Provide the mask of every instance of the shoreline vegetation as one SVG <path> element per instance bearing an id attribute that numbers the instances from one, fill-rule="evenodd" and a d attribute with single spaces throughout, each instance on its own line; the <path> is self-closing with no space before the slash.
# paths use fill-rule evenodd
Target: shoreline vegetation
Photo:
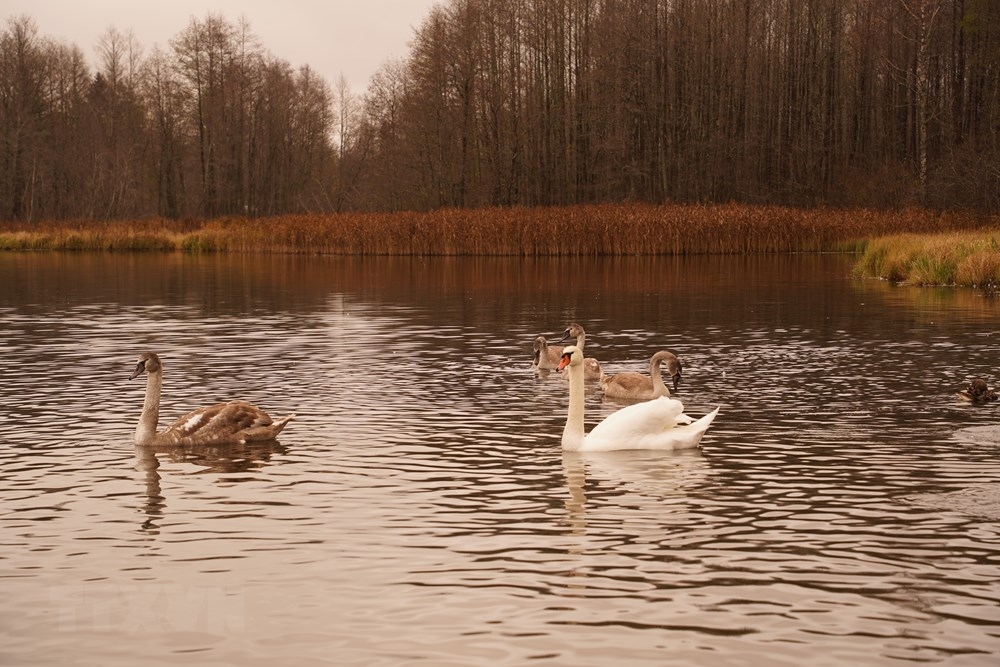
<path id="1" fill-rule="evenodd" d="M 920 285 L 948 285 L 978 287 L 994 291 L 1000 286 L 1000 226 L 978 231 L 959 231 L 931 234 L 896 234 L 874 238 L 866 244 L 863 254 L 853 268 L 852 275 L 857 278 L 878 278 L 893 282 Z"/>
<path id="2" fill-rule="evenodd" d="M 920 284 L 956 284 L 995 287 L 1000 284 L 1000 217 L 966 212 L 940 212 L 923 209 L 894 210 L 802 209 L 775 206 L 618 204 L 536 208 L 442 209 L 426 212 L 307 214 L 257 218 L 227 217 L 209 220 L 57 221 L 34 223 L 0 223 L 0 251 L 149 251 L 195 253 L 286 253 L 331 255 L 494 256 L 606 256 L 773 253 L 788 252 L 861 252 L 854 276 Z"/>

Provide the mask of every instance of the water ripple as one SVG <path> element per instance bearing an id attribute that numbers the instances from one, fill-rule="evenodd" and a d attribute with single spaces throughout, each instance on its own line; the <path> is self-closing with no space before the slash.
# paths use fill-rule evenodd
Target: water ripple
<path id="1" fill-rule="evenodd" d="M 135 289 L 107 298 L 100 280 L 54 309 L 42 295 L 25 303 L 0 300 L 0 495 L 0 573 L 6 593 L 0 616 L 8 637 L 1 661 L 118 664 L 141 650 L 171 659 L 192 654 L 220 663 L 379 664 L 661 664 L 667 650 L 673 664 L 986 664 L 1000 653 L 998 409 L 962 405 L 952 395 L 965 377 L 997 367 L 981 311 L 936 302 L 929 313 L 886 293 L 803 272 L 801 279 L 732 283 L 712 265 L 667 297 L 606 278 L 593 287 L 564 290 L 540 280 L 510 291 L 446 281 L 427 290 L 408 281 L 369 285 L 383 274 L 318 258 L 290 258 L 264 268 L 218 259 L 147 268 L 112 258 L 83 268 L 136 272 Z M 723 408 L 699 451 L 668 454 L 629 452 L 580 455 L 558 449 L 568 399 L 564 377 L 530 370 L 530 339 L 559 331 L 571 318 L 588 322 L 588 349 L 612 372 L 643 369 L 655 348 L 676 349 L 686 364 L 680 394 L 690 415 Z M 159 349 L 165 362 L 164 419 L 209 402 L 240 397 L 295 418 L 279 442 L 208 448 L 135 449 L 130 442 L 144 386 L 127 380 L 137 353 Z M 590 387 L 586 399 L 588 426 L 621 407 Z M 301 270 L 298 292 L 286 288 Z"/>

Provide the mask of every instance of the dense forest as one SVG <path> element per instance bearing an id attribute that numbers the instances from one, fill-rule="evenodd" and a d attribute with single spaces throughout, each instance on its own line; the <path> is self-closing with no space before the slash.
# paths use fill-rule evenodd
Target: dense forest
<path id="1" fill-rule="evenodd" d="M 296 70 L 260 44 L 250 25 L 213 14 L 194 19 L 163 48 L 146 53 L 129 32 L 111 28 L 98 40 L 96 72 L 91 70 L 80 47 L 44 37 L 30 16 L 9 17 L 0 34 L 0 220 L 257 217 L 291 213 L 422 210 L 452 207 L 569 205 L 610 202 L 709 202 L 875 208 L 914 206 L 1000 212 L 1000 0 L 451 0 L 437 5 L 414 32 L 407 58 L 385 62 L 363 93 L 321 78 L 308 66 Z"/>

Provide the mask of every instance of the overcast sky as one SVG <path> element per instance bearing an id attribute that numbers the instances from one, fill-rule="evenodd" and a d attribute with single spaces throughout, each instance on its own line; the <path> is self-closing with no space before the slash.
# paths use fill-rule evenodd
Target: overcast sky
<path id="1" fill-rule="evenodd" d="M 123 33 L 132 32 L 147 55 L 155 44 L 168 51 L 170 40 L 187 27 L 192 16 L 202 20 L 210 12 L 222 15 L 234 25 L 244 15 L 262 46 L 275 56 L 290 63 L 294 68 L 307 64 L 334 86 L 342 73 L 354 93 L 364 93 L 371 77 L 385 61 L 407 56 L 414 31 L 435 5 L 447 6 L 447 0 L 44 0 L 0 0 L 0 18 L 4 31 L 10 17 L 26 15 L 34 19 L 40 35 L 76 44 L 94 67 L 97 40 L 111 25 Z"/>

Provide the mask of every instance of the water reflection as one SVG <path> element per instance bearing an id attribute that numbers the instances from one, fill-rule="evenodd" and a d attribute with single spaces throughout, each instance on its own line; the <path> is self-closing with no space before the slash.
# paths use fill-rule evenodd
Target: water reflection
<path id="1" fill-rule="evenodd" d="M 246 475 L 224 475 L 224 473 L 245 473 L 258 470 L 269 464 L 275 455 L 285 454 L 288 450 L 277 440 L 195 447 L 171 445 L 155 446 L 135 446 L 135 470 L 142 474 L 145 490 L 142 512 L 147 517 L 142 523 L 142 529 L 156 535 L 159 526 L 154 522 L 163 518 L 168 502 L 162 491 L 160 468 L 160 457 L 179 465 L 174 468 L 183 468 L 185 472 L 176 471 L 175 474 L 198 475 L 210 475 L 219 483 L 240 483 L 254 478 Z"/>
<path id="2" fill-rule="evenodd" d="M 696 449 L 668 453 L 638 450 L 610 452 L 562 452 L 562 462 L 568 495 L 566 503 L 568 522 L 575 532 L 586 532 L 588 493 L 605 499 L 611 495 L 619 497 L 630 507 L 645 506 L 649 509 L 681 504 L 688 496 L 688 491 L 703 486 L 709 473 L 709 461 Z"/>
<path id="3" fill-rule="evenodd" d="M 668 650 L 672 664 L 987 664 L 1000 654 L 1000 530 L 987 508 L 1000 484 L 996 431 L 1000 407 L 961 404 L 953 393 L 973 375 L 997 383 L 997 300 L 959 290 L 930 292 L 847 280 L 851 259 L 825 256 L 537 260 L 0 254 L 0 465 L 4 662 L 122 664 L 138 653 L 167 662 L 191 653 L 218 663 L 459 664 L 660 664 Z M 569 395 L 563 375 L 530 369 L 533 337 L 561 330 L 569 320 L 586 323 L 588 351 L 610 371 L 645 369 L 654 350 L 677 351 L 686 369 L 679 394 L 691 416 L 723 407 L 698 452 L 562 453 L 559 446 Z M 143 389 L 125 380 L 139 351 L 159 349 L 170 370 L 164 386 L 164 418 L 238 395 L 277 414 L 298 413 L 278 442 L 210 448 L 136 449 L 131 443 Z M 590 383 L 586 399 L 587 429 L 619 407 Z"/>
<path id="4" fill-rule="evenodd" d="M 136 447 L 136 470 L 142 473 L 145 487 L 145 501 L 142 506 L 142 511 L 147 517 L 142 523 L 142 530 L 151 530 L 155 534 L 158 528 L 153 522 L 163 516 L 166 505 L 160 482 L 161 476 L 158 471 L 160 465 L 155 453 L 144 447 Z"/>

